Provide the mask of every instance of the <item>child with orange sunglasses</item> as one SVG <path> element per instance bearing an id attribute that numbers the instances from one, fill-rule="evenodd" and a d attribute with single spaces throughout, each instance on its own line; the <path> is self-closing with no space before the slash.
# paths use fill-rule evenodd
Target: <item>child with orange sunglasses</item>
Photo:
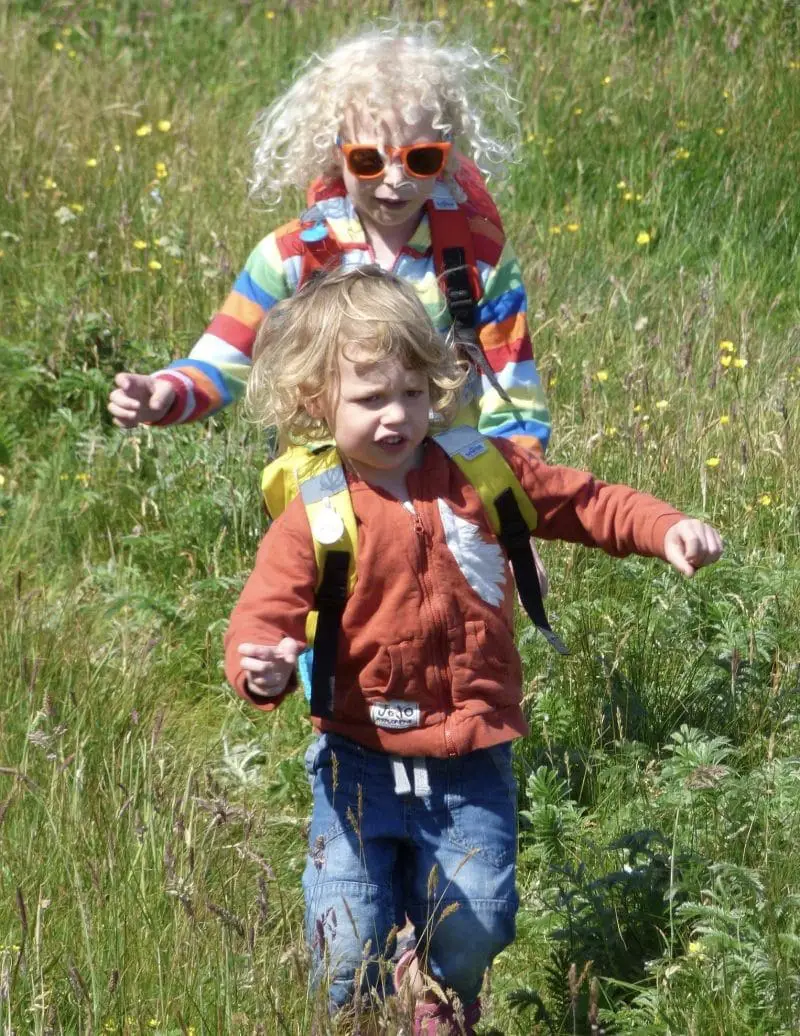
<path id="1" fill-rule="evenodd" d="M 484 433 L 509 437 L 541 454 L 551 433 L 548 410 L 533 357 L 527 322 L 527 302 L 518 262 L 505 237 L 499 215 L 478 170 L 497 171 L 513 157 L 518 139 L 517 104 L 509 94 L 507 75 L 497 58 L 485 58 L 470 46 L 443 45 L 433 29 L 369 31 L 337 46 L 326 56 L 313 55 L 290 87 L 259 117 L 251 195 L 274 205 L 288 188 L 305 188 L 313 176 L 308 209 L 300 218 L 272 232 L 255 247 L 224 304 L 188 356 L 151 375 L 120 373 L 108 405 L 117 425 L 172 424 L 205 418 L 241 396 L 250 370 L 253 341 L 264 316 L 277 302 L 294 294 L 316 269 L 376 263 L 413 284 L 439 332 L 455 327 L 473 366 L 457 420 L 477 427 Z M 489 134 L 484 117 L 489 108 L 500 135 Z"/>

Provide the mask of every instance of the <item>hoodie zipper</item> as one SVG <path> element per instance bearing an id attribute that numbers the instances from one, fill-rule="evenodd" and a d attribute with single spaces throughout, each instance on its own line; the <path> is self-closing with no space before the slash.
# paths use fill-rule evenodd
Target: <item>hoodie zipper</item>
<path id="1" fill-rule="evenodd" d="M 435 669 L 437 677 L 439 701 L 445 716 L 443 727 L 445 746 L 450 757 L 458 755 L 450 735 L 448 723 L 451 710 L 451 703 L 446 689 L 451 685 L 451 676 L 449 668 L 449 645 L 446 624 L 441 621 L 434 601 L 435 595 L 430 574 L 430 562 L 428 546 L 428 537 L 420 515 L 415 508 L 413 518 L 418 550 L 420 578 L 423 590 L 423 596 L 426 602 L 430 616 L 431 626 L 436 635 L 440 645 L 438 656 L 435 660 Z"/>

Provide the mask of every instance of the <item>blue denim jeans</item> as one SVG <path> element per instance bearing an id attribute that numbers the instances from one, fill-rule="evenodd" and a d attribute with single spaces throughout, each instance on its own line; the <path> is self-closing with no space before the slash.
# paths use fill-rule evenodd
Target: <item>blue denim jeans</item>
<path id="1" fill-rule="evenodd" d="M 393 930 L 403 927 L 407 915 L 416 929 L 417 952 L 426 972 L 469 1004 L 478 997 L 485 970 L 496 955 L 513 941 L 518 900 L 515 887 L 516 841 L 516 792 L 509 743 L 450 759 L 426 758 L 427 782 L 423 795 L 412 793 L 398 794 L 390 757 L 337 735 L 323 734 L 308 747 L 306 764 L 313 791 L 313 812 L 303 884 L 306 906 L 306 937 L 313 953 L 312 983 L 327 981 L 332 1009 L 342 1007 L 353 995 L 357 981 L 362 991 L 394 992 L 385 964 L 392 954 Z"/>

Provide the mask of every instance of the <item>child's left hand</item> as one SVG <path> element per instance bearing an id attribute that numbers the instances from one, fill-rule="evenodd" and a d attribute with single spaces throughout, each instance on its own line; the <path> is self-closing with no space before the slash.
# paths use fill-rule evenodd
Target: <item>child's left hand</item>
<path id="1" fill-rule="evenodd" d="M 692 577 L 697 569 L 716 562 L 721 555 L 723 548 L 721 537 L 713 527 L 696 519 L 683 519 L 669 529 L 664 539 L 664 557 L 678 571 L 688 577 Z"/>

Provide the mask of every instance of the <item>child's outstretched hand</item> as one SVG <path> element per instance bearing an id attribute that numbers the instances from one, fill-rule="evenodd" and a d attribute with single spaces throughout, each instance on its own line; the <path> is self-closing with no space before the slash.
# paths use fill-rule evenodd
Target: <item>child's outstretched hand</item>
<path id="1" fill-rule="evenodd" d="M 723 550 L 721 536 L 713 527 L 696 519 L 683 519 L 671 527 L 666 534 L 664 544 L 664 554 L 667 561 L 678 571 L 688 577 L 693 576 L 697 569 L 713 563 L 719 559 Z"/>
<path id="2" fill-rule="evenodd" d="M 168 380 L 147 375 L 126 372 L 115 375 L 116 388 L 109 394 L 108 409 L 114 418 L 114 423 L 121 427 L 131 428 L 145 422 L 157 421 L 166 414 L 175 397 L 175 390 Z"/>
<path id="3" fill-rule="evenodd" d="M 261 645 L 249 643 L 239 644 L 238 649 L 241 656 L 241 667 L 247 674 L 248 688 L 257 695 L 268 697 L 277 696 L 283 692 L 296 665 L 298 654 L 298 644 L 293 638 L 285 637 L 276 645 Z"/>

